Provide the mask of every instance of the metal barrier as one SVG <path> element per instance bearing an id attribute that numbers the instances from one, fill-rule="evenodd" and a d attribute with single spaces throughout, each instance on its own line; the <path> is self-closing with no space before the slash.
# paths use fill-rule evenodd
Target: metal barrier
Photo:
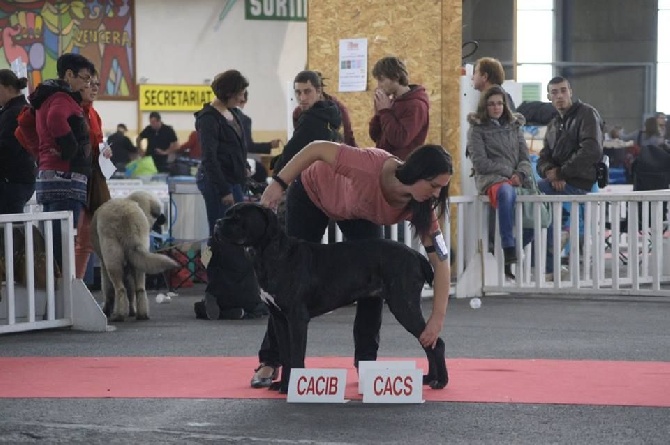
<path id="1" fill-rule="evenodd" d="M 0 226 L 4 231 L 3 267 L 4 271 L 0 299 L 0 334 L 32 330 L 71 327 L 77 329 L 97 331 L 106 331 L 107 323 L 105 316 L 82 281 L 74 278 L 74 234 L 72 212 L 58 212 L 0 215 Z M 63 248 L 62 269 L 58 278 L 54 264 L 54 236 L 53 225 L 54 221 L 61 221 L 61 239 Z M 35 242 L 33 228 L 41 226 L 45 242 L 44 257 L 44 270 L 35 270 Z M 16 255 L 20 250 L 14 239 L 14 228 L 23 228 L 25 241 L 23 246 L 24 258 L 19 262 L 24 264 L 25 270 L 15 270 Z M 43 274 L 44 289 L 36 288 L 36 273 Z M 25 283 L 16 283 L 17 273 L 25 273 Z"/>

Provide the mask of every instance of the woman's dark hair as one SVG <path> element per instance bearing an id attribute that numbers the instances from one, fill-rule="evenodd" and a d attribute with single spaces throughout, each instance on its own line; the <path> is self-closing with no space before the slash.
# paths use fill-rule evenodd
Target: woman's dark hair
<path id="1" fill-rule="evenodd" d="M 321 89 L 322 91 L 324 86 L 323 79 L 320 72 L 314 71 L 306 70 L 300 72 L 296 75 L 294 79 L 294 83 L 305 83 L 309 82 L 312 85 L 318 90 Z"/>
<path id="2" fill-rule="evenodd" d="M 0 84 L 6 87 L 11 87 L 18 92 L 27 87 L 28 81 L 26 77 L 18 78 L 15 73 L 8 69 L 0 69 Z"/>
<path id="3" fill-rule="evenodd" d="M 453 174 L 453 164 L 451 156 L 446 149 L 439 145 L 423 145 L 412 152 L 403 164 L 396 170 L 395 175 L 400 182 L 406 185 L 411 185 L 420 180 L 431 180 L 440 175 L 447 174 Z M 441 189 L 438 198 L 432 197 L 422 203 L 412 199 L 408 205 L 408 209 L 412 214 L 410 222 L 415 228 L 420 237 L 429 236 L 434 212 L 435 210 L 439 219 L 447 212 L 449 195 L 449 183 Z"/>
<path id="4" fill-rule="evenodd" d="M 238 70 L 229 70 L 216 75 L 211 84 L 211 87 L 217 99 L 223 102 L 227 102 L 231 98 L 243 91 L 250 85 L 248 81 Z"/>
<path id="5" fill-rule="evenodd" d="M 94 64 L 81 54 L 67 53 L 60 56 L 57 60 L 57 73 L 59 79 L 64 79 L 67 70 L 71 70 L 74 75 L 78 75 L 81 70 L 85 69 L 89 71 L 92 76 L 95 70 Z"/>
<path id="6" fill-rule="evenodd" d="M 494 95 L 501 95 L 503 102 L 503 113 L 501 117 L 501 121 L 512 122 L 512 112 L 508 103 L 507 94 L 503 88 L 497 85 L 494 85 L 483 92 L 480 97 L 476 113 L 477 119 L 481 122 L 489 122 L 490 120 L 487 109 L 487 104 L 490 97 Z"/>

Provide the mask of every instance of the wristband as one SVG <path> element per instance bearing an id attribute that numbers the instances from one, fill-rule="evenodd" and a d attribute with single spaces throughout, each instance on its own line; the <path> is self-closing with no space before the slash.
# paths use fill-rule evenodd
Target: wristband
<path id="1" fill-rule="evenodd" d="M 279 174 L 274 174 L 272 177 L 272 179 L 278 183 L 282 188 L 285 192 L 288 189 L 289 185 L 282 179 L 277 175 Z"/>
<path id="2" fill-rule="evenodd" d="M 424 246 L 425 251 L 428 253 L 434 253 L 436 250 L 434 246 L 435 245 L 430 245 L 432 246 Z"/>

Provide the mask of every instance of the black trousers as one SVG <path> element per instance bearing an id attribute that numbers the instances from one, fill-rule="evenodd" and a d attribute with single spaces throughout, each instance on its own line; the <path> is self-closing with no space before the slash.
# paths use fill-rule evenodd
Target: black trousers
<path id="1" fill-rule="evenodd" d="M 286 225 L 287 235 L 311 242 L 320 242 L 328 225 L 329 219 L 310 199 L 298 178 L 288 189 L 286 199 Z M 379 334 L 382 320 L 383 300 L 379 298 L 366 298 L 357 301 L 356 314 L 353 330 L 355 349 L 354 358 L 356 367 L 359 360 L 376 360 L 380 341 Z M 358 219 L 337 222 L 346 240 L 378 239 L 382 237 L 382 227 L 366 220 Z M 271 316 L 268 320 L 268 327 L 258 355 L 260 362 L 270 365 L 276 366 L 280 365 L 279 353 Z"/>

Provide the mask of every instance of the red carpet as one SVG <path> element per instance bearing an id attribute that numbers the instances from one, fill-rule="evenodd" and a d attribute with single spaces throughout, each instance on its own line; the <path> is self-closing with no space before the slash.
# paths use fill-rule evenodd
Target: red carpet
<path id="1" fill-rule="evenodd" d="M 62 357 L 46 358 L 29 357 L 25 358 L 0 358 L 0 398 L 284 398 L 269 390 L 249 388 L 249 381 L 257 359 L 253 357 L 227 358 L 205 357 Z M 670 362 L 640 362 L 484 359 L 448 359 L 450 382 L 445 390 L 424 389 L 424 400 L 440 402 L 471 402 L 647 406 L 670 407 Z M 325 358 L 308 358 L 307 367 L 348 368 L 347 399 L 361 400 L 357 392 L 357 376 L 349 357 L 329 357 Z M 417 360 L 417 365 L 426 368 L 425 359 Z"/>

